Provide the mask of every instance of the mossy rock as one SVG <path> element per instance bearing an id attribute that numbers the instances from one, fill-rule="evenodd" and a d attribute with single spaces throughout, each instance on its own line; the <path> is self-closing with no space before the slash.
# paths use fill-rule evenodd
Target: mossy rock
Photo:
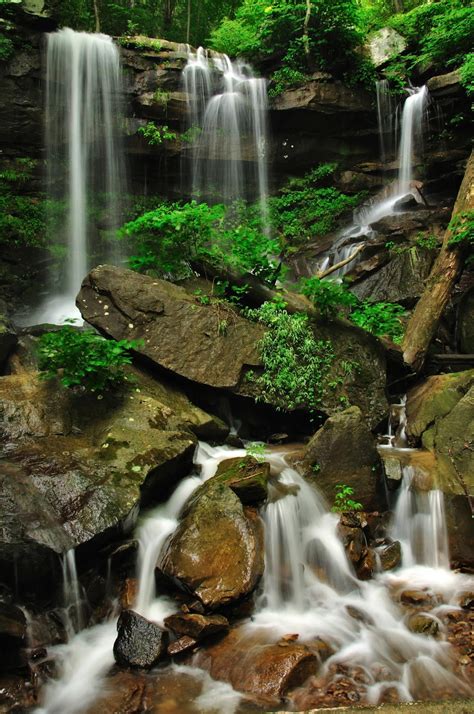
<path id="1" fill-rule="evenodd" d="M 270 477 L 270 464 L 266 462 L 261 462 L 250 456 L 246 456 L 223 460 L 220 464 L 212 481 L 222 483 L 229 487 L 239 498 L 244 503 L 257 503 L 263 501 L 267 498 L 268 488 L 268 480 Z"/>

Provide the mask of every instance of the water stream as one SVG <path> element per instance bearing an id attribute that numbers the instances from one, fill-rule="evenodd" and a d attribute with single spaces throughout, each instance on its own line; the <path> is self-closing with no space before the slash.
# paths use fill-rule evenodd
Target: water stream
<path id="1" fill-rule="evenodd" d="M 59 269 L 50 272 L 46 301 L 29 319 L 29 325 L 43 322 L 60 323 L 67 319 L 82 319 L 75 305 L 75 299 L 83 278 L 91 267 L 101 261 L 117 262 L 118 247 L 112 242 L 100 241 L 97 228 L 98 220 L 110 234 L 120 225 L 120 205 L 123 200 L 125 175 L 121 138 L 122 94 L 122 73 L 119 52 L 111 38 L 105 35 L 76 32 L 67 28 L 47 35 L 46 72 L 46 152 L 48 197 L 56 209 L 50 220 L 51 240 L 60 247 Z"/>
<path id="2" fill-rule="evenodd" d="M 296 633 L 300 641 L 309 643 L 321 637 L 335 652 L 321 667 L 318 676 L 329 682 L 338 666 L 355 668 L 364 673 L 364 697 L 368 703 L 376 703 L 387 690 L 396 690 L 399 700 L 409 700 L 443 690 L 457 695 L 468 694 L 468 686 L 451 672 L 449 646 L 445 641 L 413 633 L 406 626 L 405 613 L 398 603 L 399 593 L 405 589 L 422 589 L 432 594 L 442 607 L 456 608 L 456 594 L 470 587 L 468 577 L 450 571 L 441 492 L 431 492 L 421 499 L 412 497 L 410 479 L 404 480 L 396 506 L 392 537 L 401 539 L 403 564 L 395 571 L 377 574 L 372 580 L 363 582 L 356 578 L 337 533 L 339 515 L 330 512 L 324 498 L 286 462 L 284 452 L 272 447 L 267 454 L 274 476 L 270 485 L 269 500 L 262 512 L 265 528 L 265 573 L 254 617 L 245 625 L 250 637 L 257 635 L 260 641 L 273 642 L 290 633 Z M 155 591 L 154 566 L 164 542 L 177 526 L 180 513 L 190 494 L 215 473 L 218 463 L 227 458 L 246 455 L 245 450 L 224 446 L 215 448 L 201 442 L 195 456 L 195 472 L 180 483 L 168 502 L 144 515 L 138 529 L 139 551 L 138 565 L 139 589 L 135 610 L 161 625 L 165 617 L 176 610 L 176 603 Z M 81 713 L 106 690 L 106 675 L 114 662 L 112 649 L 116 634 L 116 619 L 77 633 L 66 645 L 55 648 L 60 677 L 43 687 L 41 714 Z M 194 667 L 180 667 L 204 686 L 202 696 L 190 703 L 189 712 L 235 712 L 239 706 L 239 696 L 227 685 L 215 682 Z M 175 669 L 169 667 L 156 673 L 157 677 L 176 674 Z M 428 616 L 437 618 L 436 606 Z"/>

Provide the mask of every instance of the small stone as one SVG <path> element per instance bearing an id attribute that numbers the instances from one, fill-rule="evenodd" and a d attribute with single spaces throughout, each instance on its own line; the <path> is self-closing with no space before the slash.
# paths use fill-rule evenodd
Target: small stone
<path id="1" fill-rule="evenodd" d="M 121 607 L 125 610 L 131 609 L 133 606 L 136 600 L 138 592 L 138 580 L 135 578 L 127 578 L 123 583 L 121 588 L 120 593 L 119 599 Z"/>
<path id="2" fill-rule="evenodd" d="M 195 649 L 198 644 L 196 640 L 189 636 L 185 635 L 176 640 L 168 645 L 167 651 L 169 656 L 176 656 L 182 654 L 187 653 Z"/>
<path id="3" fill-rule="evenodd" d="M 432 604 L 433 600 L 431 595 L 425 591 L 406 590 L 401 593 L 400 599 L 403 604 L 418 606 L 424 606 Z"/>
<path id="4" fill-rule="evenodd" d="M 439 630 L 439 625 L 437 621 L 426 615 L 417 613 L 409 617 L 407 626 L 412 632 L 429 636 L 434 636 L 438 634 Z"/>
<path id="5" fill-rule="evenodd" d="M 379 552 L 380 562 L 382 569 L 386 571 L 393 569 L 399 566 L 401 562 L 401 545 L 399 541 L 395 541 L 389 545 Z"/>
<path id="6" fill-rule="evenodd" d="M 196 640 L 201 640 L 214 635 L 227 632 L 229 629 L 229 622 L 224 616 L 218 615 L 204 615 L 193 613 L 186 614 L 184 613 L 176 613 L 163 620 L 166 627 L 178 635 L 186 635 Z"/>
<path id="7" fill-rule="evenodd" d="M 461 594 L 459 600 L 459 604 L 461 608 L 470 610 L 474 609 L 474 592 L 465 592 Z"/>
<path id="8" fill-rule="evenodd" d="M 376 562 L 375 558 L 374 553 L 372 549 L 368 549 L 360 564 L 357 566 L 356 571 L 357 575 L 360 580 L 367 580 L 372 578 L 375 570 Z"/>
<path id="9" fill-rule="evenodd" d="M 117 623 L 118 635 L 113 648 L 114 656 L 117 664 L 124 667 L 141 668 L 149 669 L 156 665 L 166 654 L 168 642 L 168 633 L 160 628 L 157 624 L 151 622 L 132 610 L 124 610 Z"/>

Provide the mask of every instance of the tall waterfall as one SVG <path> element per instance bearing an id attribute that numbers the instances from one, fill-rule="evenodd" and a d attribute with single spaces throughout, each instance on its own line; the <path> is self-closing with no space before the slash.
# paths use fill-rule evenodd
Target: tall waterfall
<path id="1" fill-rule="evenodd" d="M 410 191 L 410 186 L 413 179 L 413 174 L 414 158 L 419 152 L 422 139 L 422 130 L 424 114 L 428 95 L 427 86 L 411 90 L 410 96 L 406 100 L 403 109 L 401 123 L 401 133 L 399 151 L 399 166 L 398 185 L 396 189 L 397 196 L 402 196 Z"/>
<path id="2" fill-rule="evenodd" d="M 192 194 L 198 198 L 207 197 L 213 200 L 222 200 L 227 205 L 237 200 L 258 198 L 260 206 L 263 232 L 269 232 L 268 206 L 267 131 L 267 97 L 266 80 L 254 77 L 250 66 L 239 62 L 234 63 L 225 55 L 209 54 L 200 47 L 196 53 L 188 50 L 188 61 L 183 73 L 183 80 L 188 102 L 189 125 L 197 135 L 193 149 L 192 166 Z"/>
<path id="3" fill-rule="evenodd" d="M 75 307 L 75 298 L 84 277 L 93 264 L 105 259 L 115 261 L 118 250 L 100 241 L 96 225 L 99 221 L 109 232 L 120 226 L 120 203 L 123 199 L 124 183 L 124 161 L 120 137 L 122 106 L 122 77 L 119 53 L 111 38 L 101 34 L 91 34 L 63 29 L 47 35 L 46 94 L 46 123 L 47 187 L 50 198 L 64 203 L 66 213 L 59 235 L 51 236 L 52 241 L 63 244 L 65 255 L 60 279 L 55 275 L 50 275 L 49 299 L 41 310 L 41 321 L 62 322 L 68 318 L 81 316 Z"/>

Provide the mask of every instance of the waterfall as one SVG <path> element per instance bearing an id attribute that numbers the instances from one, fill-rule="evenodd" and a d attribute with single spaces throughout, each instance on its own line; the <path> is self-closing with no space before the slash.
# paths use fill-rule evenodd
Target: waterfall
<path id="1" fill-rule="evenodd" d="M 192 164 L 192 194 L 199 199 L 205 197 L 215 200 L 221 200 L 227 205 L 242 199 L 253 199 L 257 192 L 260 207 L 262 231 L 269 234 L 267 145 L 267 84 L 265 79 L 254 77 L 250 66 L 239 62 L 234 63 L 225 55 L 209 54 L 200 47 L 196 53 L 188 50 L 188 61 L 183 73 L 183 81 L 188 103 L 189 127 L 197 134 L 193 149 Z"/>
<path id="2" fill-rule="evenodd" d="M 120 138 L 122 106 L 122 77 L 119 52 L 110 37 L 100 34 L 91 34 L 63 29 L 47 35 L 46 86 L 46 132 L 47 188 L 50 200 L 64 202 L 66 213 L 59 235 L 52 235 L 52 241 L 65 244 L 65 256 L 59 284 L 56 275 L 51 275 L 48 300 L 35 317 L 35 321 L 60 323 L 69 318 L 81 318 L 75 304 L 75 298 L 84 277 L 92 265 L 104 259 L 115 262 L 118 250 L 106 245 L 100 245 L 96 224 L 98 219 L 111 232 L 120 225 L 120 203 L 123 199 L 124 185 L 124 161 Z"/>
<path id="3" fill-rule="evenodd" d="M 65 612 L 66 628 L 70 636 L 84 628 L 85 624 L 84 619 L 82 589 L 78 577 L 74 549 L 71 549 L 64 554 L 62 561 L 63 589 L 63 597 Z"/>
<path id="4" fill-rule="evenodd" d="M 419 153 L 422 140 L 422 130 L 424 114 L 428 95 L 427 86 L 410 90 L 410 94 L 406 100 L 403 109 L 401 123 L 401 134 L 399 150 L 399 167 L 398 184 L 395 190 L 397 197 L 402 196 L 410 192 L 411 182 L 413 179 L 413 168 L 415 155 Z"/>

